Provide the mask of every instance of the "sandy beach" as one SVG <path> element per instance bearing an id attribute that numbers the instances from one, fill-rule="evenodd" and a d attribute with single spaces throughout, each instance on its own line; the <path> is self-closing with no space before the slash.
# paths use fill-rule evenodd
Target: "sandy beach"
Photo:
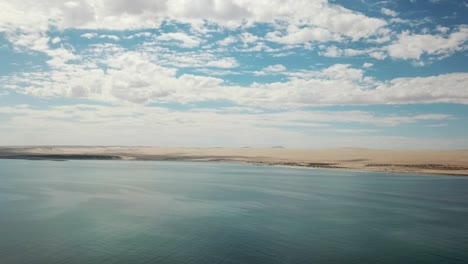
<path id="1" fill-rule="evenodd" d="M 0 147 L 0 159 L 46 159 L 55 160 L 88 159 L 139 160 L 180 160 L 205 161 L 242 162 L 263 165 L 294 166 L 320 168 L 346 169 L 366 171 L 372 171 L 402 173 L 414 173 L 452 175 L 468 176 L 468 150 L 378 150 L 359 148 L 317 149 L 254 148 L 176 148 L 154 147 Z"/>

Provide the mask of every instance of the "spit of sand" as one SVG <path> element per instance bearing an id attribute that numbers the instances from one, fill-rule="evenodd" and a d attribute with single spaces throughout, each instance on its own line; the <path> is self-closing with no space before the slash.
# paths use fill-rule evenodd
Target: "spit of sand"
<path id="1" fill-rule="evenodd" d="M 0 158 L 45 159 L 99 159 L 152 160 L 183 160 L 206 161 L 244 162 L 256 164 L 328 168 L 405 173 L 444 174 L 449 175 L 468 175 L 468 150 L 379 150 L 360 148 L 312 149 L 262 148 L 176 148 L 154 147 L 0 147 Z"/>

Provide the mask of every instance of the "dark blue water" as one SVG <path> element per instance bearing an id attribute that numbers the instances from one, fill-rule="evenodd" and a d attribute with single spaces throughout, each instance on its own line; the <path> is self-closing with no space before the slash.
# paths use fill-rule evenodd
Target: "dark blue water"
<path id="1" fill-rule="evenodd" d="M 179 162 L 100 161 L 38 161 L 0 160 L 0 263 L 257 263 L 468 263 L 468 178 L 460 177 L 353 172 L 332 170 L 299 169 L 235 164 Z"/>

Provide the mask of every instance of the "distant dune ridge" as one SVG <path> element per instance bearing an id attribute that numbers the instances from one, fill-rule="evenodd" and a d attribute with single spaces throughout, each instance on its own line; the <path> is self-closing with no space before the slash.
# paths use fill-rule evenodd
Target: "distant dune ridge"
<path id="1" fill-rule="evenodd" d="M 401 173 L 415 173 L 453 175 L 468 176 L 468 150 L 377 150 L 358 148 L 319 149 L 256 148 L 176 148 L 154 147 L 0 147 L 0 159 L 41 159 L 58 160 L 85 159 L 108 160 L 176 160 L 209 161 L 241 162 L 264 165 L 274 165 L 325 168 L 344 169 Z"/>

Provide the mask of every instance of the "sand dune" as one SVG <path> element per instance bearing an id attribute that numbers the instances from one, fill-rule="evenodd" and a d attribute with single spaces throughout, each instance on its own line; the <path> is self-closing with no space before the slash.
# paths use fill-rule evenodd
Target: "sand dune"
<path id="1" fill-rule="evenodd" d="M 208 161 L 221 161 L 244 162 L 256 164 L 294 166 L 343 169 L 405 173 L 417 173 L 455 175 L 468 175 L 468 150 L 375 150 L 359 148 L 321 149 L 296 149 L 274 148 L 174 148 L 152 147 L 2 147 L 0 151 L 0 158 L 43 159 L 65 160 L 70 159 L 115 159 L 138 160 L 185 160 Z"/>

